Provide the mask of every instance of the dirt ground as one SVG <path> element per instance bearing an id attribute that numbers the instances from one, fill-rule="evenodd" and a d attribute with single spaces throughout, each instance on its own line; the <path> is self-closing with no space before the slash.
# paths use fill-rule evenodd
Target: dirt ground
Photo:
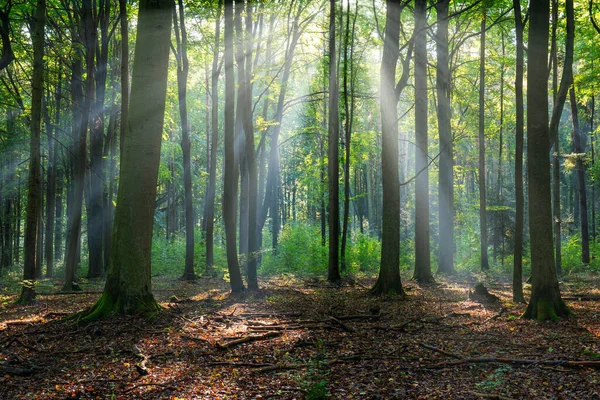
<path id="1" fill-rule="evenodd" d="M 437 285 L 423 286 L 405 281 L 406 300 L 395 297 L 374 297 L 366 293 L 373 280 L 347 281 L 341 288 L 331 287 L 324 281 L 280 278 L 261 281 L 261 291 L 231 295 L 224 281 L 202 279 L 192 284 L 165 278 L 154 279 L 155 295 L 165 309 L 152 322 L 134 317 L 119 317 L 84 325 L 62 320 L 65 316 L 90 306 L 99 296 L 102 283 L 83 285 L 83 294 L 55 294 L 61 286 L 44 290 L 33 305 L 19 306 L 12 304 L 16 296 L 6 296 L 0 308 L 0 398 L 73 399 L 268 399 L 317 399 L 322 398 L 359 399 L 589 399 L 600 398 L 600 307 L 597 281 L 582 276 L 562 282 L 562 292 L 575 316 L 559 322 L 539 322 L 519 319 L 526 305 L 511 303 L 510 283 L 485 283 L 490 292 L 500 299 L 484 303 L 468 297 L 475 280 L 438 280 Z"/>

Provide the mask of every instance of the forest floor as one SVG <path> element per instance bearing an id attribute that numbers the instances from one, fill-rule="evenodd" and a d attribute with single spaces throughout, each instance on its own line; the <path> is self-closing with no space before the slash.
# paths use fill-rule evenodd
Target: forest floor
<path id="1" fill-rule="evenodd" d="M 231 295 L 225 281 L 201 279 L 192 284 L 165 277 L 154 278 L 154 294 L 165 309 L 151 322 L 135 317 L 117 317 L 84 325 L 62 320 L 65 316 L 90 306 L 99 297 L 102 282 L 83 284 L 83 294 L 56 294 L 61 286 L 46 282 L 34 304 L 25 306 L 13 305 L 16 294 L 4 293 L 0 307 L 0 398 L 103 399 L 154 398 L 177 399 L 260 399 L 349 398 L 374 399 L 527 399 L 600 398 L 600 297 L 598 281 L 584 275 L 564 280 L 561 290 L 575 316 L 558 322 L 539 322 L 519 319 L 526 305 L 511 302 L 510 282 L 485 282 L 490 292 L 500 299 L 486 303 L 468 297 L 477 279 L 438 279 L 436 285 L 422 286 L 405 281 L 406 297 L 374 297 L 366 293 L 374 280 L 350 280 L 340 287 L 330 287 L 325 281 L 284 277 L 262 280 L 260 291 Z"/>

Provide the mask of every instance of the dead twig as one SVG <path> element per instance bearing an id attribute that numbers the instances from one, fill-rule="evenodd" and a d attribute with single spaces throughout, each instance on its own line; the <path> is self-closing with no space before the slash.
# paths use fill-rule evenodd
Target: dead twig
<path id="1" fill-rule="evenodd" d="M 600 369 L 600 361 L 584 361 L 562 360 L 542 360 L 520 359 L 514 359 L 495 357 L 483 357 L 479 358 L 468 358 L 451 361 L 446 361 L 431 365 L 425 366 L 425 368 L 432 369 L 436 369 L 471 364 L 498 363 L 516 365 L 531 365 L 535 364 L 549 366 L 581 367 L 586 367 L 596 369 Z"/>
<path id="2" fill-rule="evenodd" d="M 149 374 L 149 372 L 146 366 L 147 363 L 149 359 L 149 357 L 141 352 L 141 350 L 136 346 L 138 345 L 134 345 L 133 348 L 132 352 L 137 356 L 141 358 L 143 360 L 135 365 L 136 369 L 140 376 L 145 376 Z"/>
<path id="3" fill-rule="evenodd" d="M 462 359 L 462 357 L 456 354 L 446 351 L 430 345 L 421 342 L 418 344 L 422 347 L 435 352 L 457 359 Z"/>
<path id="4" fill-rule="evenodd" d="M 228 342 L 222 343 L 217 343 L 216 345 L 218 349 L 225 350 L 235 346 L 245 343 L 249 343 L 250 342 L 263 340 L 279 336 L 281 335 L 281 332 L 269 332 L 265 334 L 258 336 L 248 336 L 237 339 L 232 340 Z"/>
<path id="5" fill-rule="evenodd" d="M 345 331 L 351 333 L 353 333 L 357 331 L 353 328 L 347 325 L 338 319 L 338 318 L 331 316 L 327 319 L 330 321 L 331 321 L 335 322 L 338 325 Z"/>

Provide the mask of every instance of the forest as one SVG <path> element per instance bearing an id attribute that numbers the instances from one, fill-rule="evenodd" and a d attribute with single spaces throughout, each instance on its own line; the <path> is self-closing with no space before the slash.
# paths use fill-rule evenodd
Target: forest
<path id="1" fill-rule="evenodd" d="M 600 398 L 600 218 L 596 213 L 600 195 L 595 98 L 600 92 L 600 3 L 587 0 L 0 0 L 0 399 L 156 399 L 327 399 L 527 399 Z"/>

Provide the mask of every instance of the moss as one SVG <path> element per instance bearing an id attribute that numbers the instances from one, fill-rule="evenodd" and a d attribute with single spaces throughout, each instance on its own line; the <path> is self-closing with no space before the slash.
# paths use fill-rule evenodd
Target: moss
<path id="1" fill-rule="evenodd" d="M 555 310 L 553 305 L 548 301 L 543 299 L 539 299 L 537 303 L 537 321 L 543 321 L 550 320 L 555 321 L 559 319 L 559 318 Z"/>
<path id="2" fill-rule="evenodd" d="M 535 319 L 539 321 L 556 321 L 562 318 L 566 318 L 572 315 L 572 313 L 560 297 L 557 301 L 551 301 L 545 298 L 536 298 L 538 299 L 532 298 L 525 312 L 522 316 L 522 318 L 529 319 Z"/>
<path id="3" fill-rule="evenodd" d="M 21 294 L 17 300 L 16 300 L 15 304 L 28 304 L 34 301 L 36 294 L 35 290 L 31 287 L 25 286 L 23 286 L 21 293 Z"/>
<path id="4" fill-rule="evenodd" d="M 73 320 L 79 322 L 91 322 L 108 318 L 113 314 L 140 315 L 148 319 L 153 319 L 161 309 L 160 305 L 156 302 L 152 295 L 148 295 L 143 298 L 119 296 L 115 299 L 113 295 L 108 292 L 104 292 L 100 299 L 92 307 L 88 309 L 68 317 L 67 320 Z"/>

